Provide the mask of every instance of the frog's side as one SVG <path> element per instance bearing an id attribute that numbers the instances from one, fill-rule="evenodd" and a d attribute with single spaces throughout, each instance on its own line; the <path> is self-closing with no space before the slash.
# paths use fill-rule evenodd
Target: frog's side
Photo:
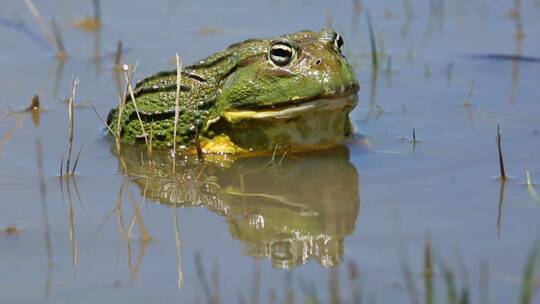
<path id="1" fill-rule="evenodd" d="M 177 128 L 177 146 L 186 146 L 192 144 L 195 134 L 199 134 L 205 152 L 234 153 L 252 151 L 272 151 L 277 145 L 294 150 L 312 149 L 336 144 L 344 140 L 352 132 L 348 114 L 356 104 L 359 86 L 353 71 L 341 51 L 344 39 L 332 30 L 324 29 L 319 32 L 303 31 L 270 39 L 253 39 L 231 45 L 226 49 L 182 70 L 179 103 L 179 118 Z M 145 142 L 144 131 L 154 147 L 170 149 L 173 145 L 176 91 L 176 70 L 157 73 L 138 82 L 134 91 L 135 103 L 128 99 L 120 122 L 118 109 L 113 109 L 109 114 L 107 122 L 115 133 L 120 124 L 122 141 L 129 143 Z"/>

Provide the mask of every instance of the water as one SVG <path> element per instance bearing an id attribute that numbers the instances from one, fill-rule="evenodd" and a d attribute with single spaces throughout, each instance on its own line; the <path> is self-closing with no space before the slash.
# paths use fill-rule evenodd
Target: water
<path id="1" fill-rule="evenodd" d="M 525 261 L 539 233 L 539 187 L 526 185 L 525 171 L 529 171 L 533 182 L 540 182 L 540 107 L 537 86 L 540 63 L 497 56 L 510 54 L 539 58 L 540 3 L 523 0 L 520 18 L 512 18 L 513 1 L 361 1 L 361 10 L 356 12 L 352 1 L 266 1 L 258 3 L 251 1 L 107 1 L 102 3 L 103 28 L 98 34 L 83 32 L 72 25 L 92 12 L 91 1 L 35 1 L 46 21 L 54 16 L 61 29 L 69 58 L 64 62 L 57 60 L 23 2 L 8 1 L 0 4 L 0 110 L 0 228 L 15 224 L 17 233 L 0 232 L 0 303 L 121 301 L 141 304 L 150 301 L 207 302 L 206 285 L 218 293 L 222 304 L 258 298 L 260 303 L 283 302 L 289 297 L 300 303 L 315 290 L 320 301 L 326 303 L 340 295 L 342 301 L 350 303 L 352 291 L 360 285 L 364 296 L 378 303 L 401 303 L 409 300 L 400 262 L 405 250 L 414 285 L 423 298 L 424 241 L 429 234 L 437 266 L 443 260 L 470 289 L 472 302 L 481 302 L 480 265 L 488 265 L 488 294 L 493 303 L 516 303 L 520 295 Z M 250 159 L 241 159 L 221 167 L 214 164 L 183 166 L 177 181 L 171 177 L 169 155 L 157 153 L 155 166 L 140 165 L 140 149 L 127 149 L 122 157 L 131 176 L 126 178 L 113 147 L 89 103 L 104 117 L 117 102 L 112 58 L 119 38 L 125 46 L 124 62 L 139 63 L 135 79 L 172 66 L 175 52 L 188 64 L 241 39 L 278 35 L 306 28 L 318 30 L 329 22 L 345 37 L 345 52 L 354 67 L 361 84 L 359 105 L 351 115 L 358 135 L 346 145 L 326 152 Z M 65 99 L 69 96 L 72 74 L 80 78 L 75 117 L 75 153 L 83 145 L 77 176 L 66 181 L 58 178 L 60 162 L 66 151 L 68 117 Z M 365 10 L 371 13 L 380 56 L 379 73 L 372 73 Z M 505 161 L 510 180 L 500 184 L 495 136 L 497 123 L 501 125 Z M 26 108 L 36 92 L 46 110 L 35 121 L 30 114 L 7 112 Z M 40 197 L 36 143 L 41 140 L 46 202 Z M 440 271 L 435 272 L 436 289 L 440 299 L 445 298 L 445 284 Z M 351 282 L 349 273 L 355 269 L 361 279 Z M 46 244 L 51 245 L 52 259 L 48 264 Z M 174 208 L 179 196 L 188 201 Z M 410 142 L 414 127 L 419 141 Z M 178 289 L 180 272 L 184 287 Z M 136 219 L 142 219 L 147 234 Z"/>

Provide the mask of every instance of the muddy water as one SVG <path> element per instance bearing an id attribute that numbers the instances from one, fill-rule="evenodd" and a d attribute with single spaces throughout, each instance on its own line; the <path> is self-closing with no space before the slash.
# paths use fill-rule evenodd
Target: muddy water
<path id="1" fill-rule="evenodd" d="M 108 1 L 102 4 L 103 28 L 98 33 L 82 31 L 72 25 L 92 13 L 91 1 L 35 1 L 45 19 L 58 21 L 69 58 L 59 62 L 23 2 L 8 1 L 0 4 L 0 228 L 16 226 L 0 233 L 0 302 L 12 303 L 45 302 L 131 302 L 166 301 L 208 303 L 214 297 L 225 303 L 248 301 L 298 303 L 311 296 L 324 303 L 332 299 L 350 302 L 355 292 L 378 303 L 407 302 L 409 298 L 401 266 L 410 269 L 412 283 L 422 299 L 425 235 L 429 235 L 437 264 L 443 263 L 454 271 L 459 283 L 469 286 L 473 302 L 480 302 L 484 284 L 493 303 L 514 303 L 519 298 L 525 261 L 539 233 L 540 190 L 533 182 L 540 182 L 540 107 L 538 90 L 540 6 L 537 1 L 524 1 L 518 11 L 510 1 L 361 1 L 358 9 L 351 0 L 329 4 L 323 1 L 214 1 Z M 113 55 L 119 38 L 124 44 L 124 63 L 139 63 L 135 79 L 170 67 L 176 51 L 188 64 L 241 39 L 279 34 L 307 28 L 318 29 L 330 22 L 345 38 L 345 53 L 353 64 L 361 84 L 360 104 L 351 115 L 357 135 L 344 146 L 318 153 L 242 159 L 230 162 L 200 164 L 190 157 L 172 172 L 170 154 L 155 153 L 153 163 L 141 158 L 141 149 L 127 148 L 118 156 L 90 105 L 103 116 L 115 105 L 117 88 L 113 68 Z M 83 146 L 76 177 L 58 179 L 60 162 L 67 149 L 67 104 L 73 74 L 80 78 L 75 111 L 75 153 Z M 499 172 L 495 137 L 497 124 L 501 125 L 506 168 L 511 179 L 504 183 L 495 178 Z M 366 9 L 371 13 L 379 54 L 379 72 L 372 72 Z M 44 110 L 38 115 L 16 112 L 27 107 L 33 94 L 39 94 Z M 435 271 L 435 292 L 444 300 L 447 291 L 440 271 Z M 44 191 L 40 191 L 38 157 L 42 157 Z M 418 141 L 410 141 L 414 127 Z M 526 171 L 534 184 L 526 185 Z"/>

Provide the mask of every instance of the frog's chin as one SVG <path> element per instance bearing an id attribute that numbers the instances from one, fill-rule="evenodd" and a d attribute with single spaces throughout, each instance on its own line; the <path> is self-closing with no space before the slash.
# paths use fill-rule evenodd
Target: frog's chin
<path id="1" fill-rule="evenodd" d="M 277 145 L 295 151 L 301 151 L 325 148 L 341 143 L 352 133 L 351 124 L 348 115 L 357 103 L 358 97 L 356 93 L 347 96 L 330 98 L 321 98 L 274 109 L 270 108 L 246 110 L 237 110 L 227 111 L 207 126 L 207 130 L 212 131 L 219 145 L 209 145 L 206 150 L 210 152 L 220 152 L 222 148 L 210 149 L 211 146 L 223 146 L 222 142 L 227 142 L 228 147 L 234 147 L 234 149 L 227 148 L 225 153 L 274 151 Z"/>

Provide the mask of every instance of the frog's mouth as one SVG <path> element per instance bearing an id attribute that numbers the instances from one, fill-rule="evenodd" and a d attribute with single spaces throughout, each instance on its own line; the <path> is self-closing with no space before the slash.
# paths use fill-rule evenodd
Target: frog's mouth
<path id="1" fill-rule="evenodd" d="M 222 114 L 222 118 L 231 123 L 233 123 L 248 119 L 264 120 L 293 118 L 301 116 L 307 113 L 319 111 L 346 111 L 346 114 L 356 106 L 358 99 L 358 95 L 355 93 L 343 97 L 323 98 L 308 100 L 303 102 L 293 101 L 280 103 L 276 106 L 266 106 L 245 110 L 240 110 L 238 109 L 226 111 Z"/>
<path id="2" fill-rule="evenodd" d="M 339 97 L 326 97 L 314 99 L 300 103 L 296 100 L 287 104 L 283 103 L 278 107 L 272 108 L 266 107 L 262 108 L 224 111 L 221 116 L 209 121 L 204 134 L 208 135 L 208 140 L 203 146 L 204 151 L 214 153 L 242 153 L 247 152 L 274 151 L 277 146 L 286 147 L 292 152 L 326 148 L 343 142 L 352 132 L 352 127 L 348 115 L 357 103 L 358 97 L 357 93 Z"/>

